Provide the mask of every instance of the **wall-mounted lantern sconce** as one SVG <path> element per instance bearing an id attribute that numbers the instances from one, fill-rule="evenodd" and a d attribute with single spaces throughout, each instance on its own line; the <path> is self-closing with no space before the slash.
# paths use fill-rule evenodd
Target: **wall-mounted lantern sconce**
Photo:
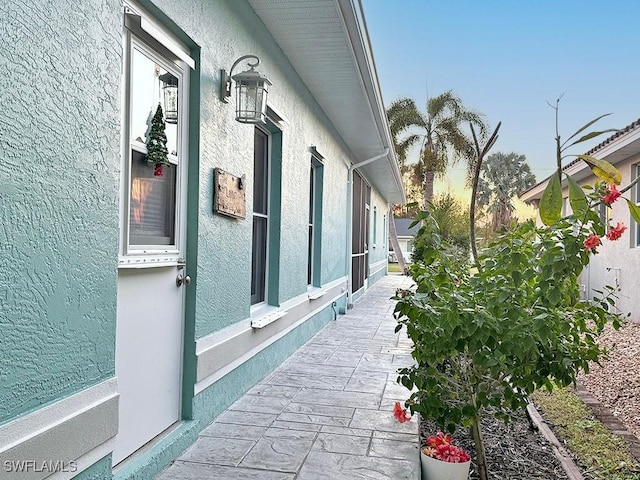
<path id="1" fill-rule="evenodd" d="M 175 76 L 168 72 L 158 77 L 161 83 L 161 87 L 163 91 L 164 99 L 164 111 L 166 123 L 173 124 L 177 124 L 178 120 L 178 80 Z"/>
<path id="2" fill-rule="evenodd" d="M 221 71 L 221 99 L 226 103 L 231 95 L 231 79 L 236 83 L 236 118 L 237 122 L 254 124 L 266 122 L 267 86 L 273 85 L 268 79 L 254 69 L 259 65 L 259 58 L 254 55 L 245 55 L 236 60 L 232 66 L 228 74 L 223 68 Z M 255 59 L 255 63 L 247 62 L 250 69 L 232 76 L 234 68 L 242 61 L 248 59 Z"/>

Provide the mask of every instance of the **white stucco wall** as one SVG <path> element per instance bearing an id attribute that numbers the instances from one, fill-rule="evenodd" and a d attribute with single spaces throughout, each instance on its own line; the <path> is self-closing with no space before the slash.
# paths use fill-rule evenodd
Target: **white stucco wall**
<path id="1" fill-rule="evenodd" d="M 614 226 L 619 222 L 623 222 L 628 228 L 622 238 L 616 241 L 602 240 L 603 244 L 592 258 L 589 266 L 581 276 L 590 299 L 594 294 L 594 289 L 601 289 L 605 285 L 615 286 L 616 280 L 621 289 L 616 306 L 622 314 L 631 313 L 630 320 L 640 321 L 640 297 L 638 293 L 640 289 L 640 248 L 634 246 L 635 240 L 635 224 L 630 215 L 626 202 L 621 198 L 613 204 L 609 212 L 609 224 Z M 633 166 L 640 162 L 640 155 L 631 157 L 617 166 L 622 175 L 622 186 L 626 185 L 632 180 Z M 633 189 L 624 195 L 632 201 L 635 193 Z"/>
<path id="2" fill-rule="evenodd" d="M 620 240 L 611 241 L 603 237 L 601 246 L 597 250 L 597 254 L 593 255 L 589 265 L 581 275 L 581 279 L 585 298 L 592 299 L 599 294 L 594 290 L 602 290 L 605 285 L 614 286 L 619 285 L 621 290 L 616 305 L 618 311 L 624 315 L 630 313 L 630 319 L 634 321 L 640 321 L 640 297 L 637 293 L 640 289 L 640 247 L 635 246 L 635 233 L 636 225 L 630 215 L 626 202 L 621 198 L 608 209 L 609 225 L 614 226 L 620 221 L 629 228 Z M 634 155 L 616 165 L 622 175 L 621 188 L 631 182 L 635 164 L 640 163 L 640 155 Z M 568 201 L 568 189 L 564 188 L 563 193 L 563 200 L 565 207 L 565 214 L 571 214 L 571 208 Z M 624 197 L 633 200 L 635 196 L 635 188 L 625 193 Z M 596 178 L 592 176 L 588 179 L 579 183 L 583 185 L 595 183 Z M 542 225 L 538 214 L 536 221 L 538 225 Z"/>

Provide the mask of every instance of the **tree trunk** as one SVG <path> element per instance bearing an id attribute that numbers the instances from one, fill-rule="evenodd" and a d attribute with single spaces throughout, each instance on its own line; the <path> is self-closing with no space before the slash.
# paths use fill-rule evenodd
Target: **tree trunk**
<path id="1" fill-rule="evenodd" d="M 406 275 L 408 274 L 406 263 L 404 259 L 403 253 L 400 248 L 396 230 L 395 225 L 393 209 L 393 205 L 389 205 L 389 236 L 395 253 L 402 272 Z"/>
<path id="2" fill-rule="evenodd" d="M 430 170 L 425 172 L 424 187 L 423 210 L 428 210 L 429 205 L 433 198 L 435 172 Z"/>
<path id="3" fill-rule="evenodd" d="M 488 474 L 486 462 L 484 446 L 481 432 L 480 419 L 477 414 L 471 427 L 471 432 L 476 452 L 476 461 L 478 469 L 479 479 L 482 480 L 488 480 Z"/>

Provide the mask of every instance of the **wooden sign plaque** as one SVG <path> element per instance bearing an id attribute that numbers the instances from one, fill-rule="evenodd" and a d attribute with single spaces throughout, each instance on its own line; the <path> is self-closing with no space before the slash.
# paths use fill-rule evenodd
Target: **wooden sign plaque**
<path id="1" fill-rule="evenodd" d="M 246 218 L 245 181 L 245 176 L 239 177 L 233 175 L 219 168 L 214 168 L 214 188 L 213 211 L 216 213 L 235 218 L 242 219 Z"/>

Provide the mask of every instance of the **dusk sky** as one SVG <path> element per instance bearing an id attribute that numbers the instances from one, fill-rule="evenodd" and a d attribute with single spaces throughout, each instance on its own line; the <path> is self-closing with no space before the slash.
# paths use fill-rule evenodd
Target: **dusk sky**
<path id="1" fill-rule="evenodd" d="M 499 140 L 491 151 L 523 153 L 539 181 L 551 174 L 555 164 L 555 114 L 548 104 L 564 94 L 560 104 L 560 133 L 565 139 L 585 123 L 603 113 L 613 113 L 595 125 L 603 129 L 624 127 L 640 117 L 640 61 L 637 47 L 640 28 L 640 2 L 632 0 L 585 1 L 517 0 L 362 0 L 384 100 L 387 107 L 398 98 L 411 97 L 423 111 L 427 96 L 435 96 L 447 90 L 453 90 L 467 106 L 485 114 L 492 129 L 502 120 Z M 583 153 L 610 134 L 583 144 L 572 153 Z M 451 171 L 455 188 L 461 183 L 455 180 L 463 170 L 460 164 Z"/>

